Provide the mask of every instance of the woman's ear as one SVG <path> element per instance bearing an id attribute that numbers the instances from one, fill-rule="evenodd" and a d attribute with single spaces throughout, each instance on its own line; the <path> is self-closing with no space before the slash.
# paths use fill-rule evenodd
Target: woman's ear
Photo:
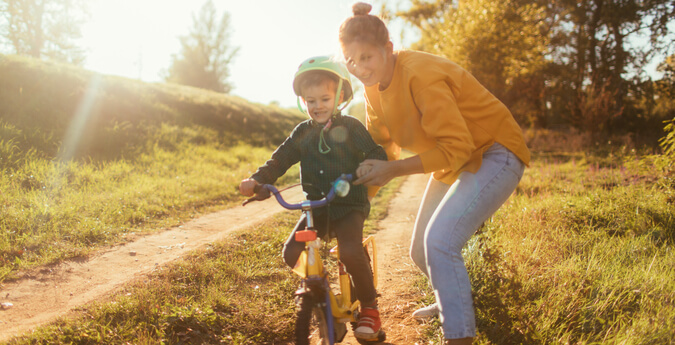
<path id="1" fill-rule="evenodd" d="M 341 90 L 340 93 L 338 104 L 340 104 L 344 102 L 344 94 L 345 94 L 344 90 Z"/>

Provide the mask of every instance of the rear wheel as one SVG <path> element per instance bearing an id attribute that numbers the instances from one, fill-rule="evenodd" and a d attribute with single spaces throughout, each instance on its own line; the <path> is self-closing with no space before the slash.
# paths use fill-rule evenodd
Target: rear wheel
<path id="1" fill-rule="evenodd" d="M 330 345 L 328 324 L 326 314 L 326 308 L 322 305 L 323 300 L 321 299 L 317 302 L 316 298 L 320 298 L 320 296 L 314 296 L 311 294 L 302 294 L 297 297 L 298 310 L 296 320 L 296 344 L 301 345 Z"/>

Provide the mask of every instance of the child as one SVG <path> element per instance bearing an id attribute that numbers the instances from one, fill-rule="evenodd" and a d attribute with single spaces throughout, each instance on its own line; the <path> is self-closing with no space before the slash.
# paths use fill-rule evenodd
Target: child
<path id="1" fill-rule="evenodd" d="M 362 175 L 367 171 L 357 169 L 364 159 L 386 160 L 387 156 L 383 148 L 375 143 L 363 125 L 353 117 L 340 114 L 353 97 L 348 71 L 344 65 L 324 56 L 306 59 L 296 72 L 293 84 L 300 110 L 307 113 L 310 118 L 296 126 L 287 139 L 276 149 L 271 158 L 249 178 L 242 181 L 239 186 L 241 194 L 252 197 L 254 187 L 258 184 L 272 184 L 294 164 L 300 162 L 303 190 L 309 200 L 318 200 L 328 193 L 332 184 L 342 173 Z M 319 237 L 325 236 L 330 228 L 329 235 L 337 237 L 341 260 L 354 283 L 357 297 L 361 303 L 360 319 L 354 334 L 356 338 L 371 339 L 382 333 L 372 273 L 362 246 L 362 228 L 370 209 L 368 186 L 359 185 L 352 188 L 346 197 L 335 199 L 329 207 L 314 210 L 315 224 Z M 295 232 L 304 229 L 306 220 L 302 217 L 284 245 L 283 258 L 288 265 L 293 267 L 304 248 L 304 243 L 295 241 Z M 371 197 L 377 189 L 370 189 Z"/>

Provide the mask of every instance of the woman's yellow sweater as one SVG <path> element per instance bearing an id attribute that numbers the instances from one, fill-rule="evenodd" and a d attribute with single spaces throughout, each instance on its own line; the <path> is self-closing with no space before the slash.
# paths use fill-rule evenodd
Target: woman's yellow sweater
<path id="1" fill-rule="evenodd" d="M 378 90 L 379 84 L 366 88 L 367 127 L 376 142 L 384 147 L 390 160 L 399 159 L 401 148 L 417 153 L 421 159 L 425 173 L 433 173 L 434 178 L 451 185 L 462 171 L 477 172 L 481 165 L 483 152 L 496 142 L 508 148 L 527 165 L 530 160 L 530 153 L 525 143 L 521 129 L 506 106 L 477 81 L 471 74 L 456 64 L 444 58 L 419 51 L 399 51 L 390 85 L 383 91 Z"/>

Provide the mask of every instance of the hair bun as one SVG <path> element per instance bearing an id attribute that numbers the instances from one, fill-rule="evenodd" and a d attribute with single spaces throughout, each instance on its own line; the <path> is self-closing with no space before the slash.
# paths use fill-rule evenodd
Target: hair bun
<path id="1" fill-rule="evenodd" d="M 355 3 L 352 7 L 352 11 L 354 15 L 354 16 L 363 15 L 368 15 L 372 8 L 372 5 L 362 2 L 357 2 L 359 3 Z"/>

